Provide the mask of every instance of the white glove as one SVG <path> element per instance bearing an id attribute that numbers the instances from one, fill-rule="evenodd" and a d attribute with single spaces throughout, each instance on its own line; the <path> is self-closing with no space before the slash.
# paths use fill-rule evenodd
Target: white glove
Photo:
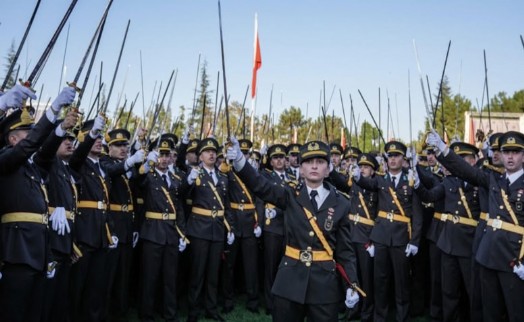
<path id="1" fill-rule="evenodd" d="M 413 147 L 412 150 L 412 167 L 415 168 L 418 163 L 418 158 L 415 147 Z"/>
<path id="2" fill-rule="evenodd" d="M 188 176 L 187 175 L 187 180 L 188 184 L 192 185 L 195 181 L 199 175 L 199 170 L 195 169 L 197 168 L 192 168 L 192 169 Z"/>
<path id="3" fill-rule="evenodd" d="M 105 126 L 105 119 L 103 116 L 99 115 L 95 118 L 94 123 L 94 124 L 91 130 L 91 135 L 94 136 L 98 136 L 100 132 L 101 131 L 102 131 Z"/>
<path id="4" fill-rule="evenodd" d="M 55 99 L 51 105 L 51 108 L 56 115 L 64 106 L 68 106 L 72 104 L 74 100 L 76 95 L 76 91 L 75 87 L 68 86 L 64 88 L 63 88 L 61 92 L 59 94 Z"/>
<path id="5" fill-rule="evenodd" d="M 125 161 L 127 168 L 131 168 L 134 164 L 137 164 L 142 163 L 143 159 L 144 161 L 145 151 L 141 149 L 139 150 L 138 150 L 130 157 Z"/>
<path id="6" fill-rule="evenodd" d="M 185 242 L 184 238 L 180 238 L 179 241 L 179 252 L 183 252 L 186 249 L 187 245 L 186 240 Z"/>
<path id="7" fill-rule="evenodd" d="M 113 243 L 108 246 L 111 249 L 116 249 L 118 245 L 119 240 L 117 236 L 111 236 L 112 241 Z"/>
<path id="8" fill-rule="evenodd" d="M 28 98 L 35 99 L 38 97 L 30 90 L 32 89 L 19 84 L 17 84 L 10 89 L 10 90 L 0 97 L 0 110 L 5 111 L 10 108 L 18 108 L 22 107 L 22 102 Z"/>
<path id="9" fill-rule="evenodd" d="M 269 219 L 272 219 L 276 217 L 276 210 L 271 208 L 266 208 L 265 213 L 265 217 Z"/>
<path id="10" fill-rule="evenodd" d="M 426 142 L 428 145 L 436 147 L 440 152 L 444 152 L 447 146 L 446 145 L 441 138 L 437 132 L 433 129 L 432 129 L 430 133 L 428 135 L 426 139 Z"/>
<path id="11" fill-rule="evenodd" d="M 257 226 L 254 230 L 255 237 L 258 238 L 261 236 L 262 232 L 261 228 L 259 228 L 261 227 L 257 225 Z"/>
<path id="12" fill-rule="evenodd" d="M 267 144 L 264 143 L 261 148 L 260 151 L 259 151 L 262 156 L 267 154 L 268 147 Z"/>
<path id="13" fill-rule="evenodd" d="M 366 249 L 366 250 L 370 256 L 371 257 L 373 258 L 375 254 L 375 249 L 374 244 L 369 244 L 369 245 Z"/>
<path id="14" fill-rule="evenodd" d="M 56 271 L 56 266 L 57 262 L 53 262 L 55 261 L 48 263 L 48 268 L 46 272 L 46 278 L 49 279 L 53 279 L 55 275 Z"/>
<path id="15" fill-rule="evenodd" d="M 483 143 L 482 147 L 482 151 L 483 149 L 484 151 L 489 149 L 490 147 L 489 143 L 489 139 L 486 139 Z"/>
<path id="16" fill-rule="evenodd" d="M 524 265 L 520 264 L 522 263 L 517 263 L 519 264 L 513 266 L 513 272 L 518 275 L 521 280 L 524 280 Z"/>
<path id="17" fill-rule="evenodd" d="M 70 233 L 70 227 L 66 217 L 65 208 L 63 207 L 56 207 L 49 219 L 52 221 L 52 229 L 58 233 L 58 235 L 65 235 L 65 231 L 67 231 L 67 233 Z"/>
<path id="18" fill-rule="evenodd" d="M 347 308 L 354 308 L 359 301 L 359 297 L 358 292 L 357 292 L 350 288 L 348 288 L 346 292 L 346 295 L 345 304 Z"/>
<path id="19" fill-rule="evenodd" d="M 189 139 L 189 135 L 191 128 L 192 127 L 187 127 L 184 131 L 181 142 L 184 144 L 188 144 L 190 140 Z"/>
<path id="20" fill-rule="evenodd" d="M 236 163 L 240 163 L 240 162 L 244 157 L 243 153 L 241 152 L 238 140 L 233 136 L 229 139 L 232 145 L 227 148 L 227 150 L 226 155 L 228 160 L 232 160 Z"/>
<path id="21" fill-rule="evenodd" d="M 360 167 L 356 165 L 355 165 L 351 171 L 351 173 L 355 181 L 358 182 L 360 180 L 361 174 Z"/>
<path id="22" fill-rule="evenodd" d="M 409 169 L 408 172 L 408 179 L 409 181 L 413 180 L 415 189 L 416 188 L 418 188 L 420 184 L 420 181 L 417 170 Z"/>
<path id="23" fill-rule="evenodd" d="M 258 165 L 257 161 L 251 158 L 250 157 L 247 161 L 252 167 L 258 170 Z"/>
<path id="24" fill-rule="evenodd" d="M 135 248 L 138 242 L 139 238 L 139 232 L 133 232 L 133 234 L 132 247 Z"/>
<path id="25" fill-rule="evenodd" d="M 227 235 L 227 243 L 228 245 L 232 245 L 234 242 L 235 238 L 234 233 L 230 232 L 228 232 Z"/>
<path id="26" fill-rule="evenodd" d="M 418 253 L 418 247 L 411 244 L 407 244 L 405 252 L 407 258 L 408 257 L 411 255 L 414 256 Z"/>
<path id="27" fill-rule="evenodd" d="M 158 152 L 156 151 L 152 151 L 148 153 L 147 160 L 148 162 L 146 163 L 152 162 L 156 164 L 157 162 L 158 164 Z"/>

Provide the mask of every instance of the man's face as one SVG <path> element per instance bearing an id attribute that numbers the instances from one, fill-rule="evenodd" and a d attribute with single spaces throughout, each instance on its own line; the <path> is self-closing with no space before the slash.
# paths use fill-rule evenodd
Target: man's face
<path id="1" fill-rule="evenodd" d="M 280 172 L 284 171 L 285 167 L 285 156 L 281 155 L 277 155 L 272 157 L 271 158 L 270 163 L 273 169 Z"/>
<path id="2" fill-rule="evenodd" d="M 502 156 L 500 150 L 493 150 L 492 163 L 493 165 L 498 166 L 502 166 L 503 164 Z"/>
<path id="3" fill-rule="evenodd" d="M 313 158 L 305 161 L 301 163 L 300 168 L 300 172 L 302 176 L 306 182 L 306 184 L 311 183 L 309 184 L 317 185 L 323 182 L 324 178 L 329 175 L 329 167 L 328 163 L 325 159 L 319 158 Z"/>
<path id="4" fill-rule="evenodd" d="M 331 163 L 332 161 L 334 168 L 339 167 L 341 160 L 341 155 L 339 154 L 331 154 Z"/>
<path id="5" fill-rule="evenodd" d="M 389 170 L 394 172 L 396 171 L 400 171 L 402 168 L 404 159 L 402 154 L 394 153 L 390 153 L 392 154 L 389 154 L 387 163 L 388 167 Z"/>
<path id="6" fill-rule="evenodd" d="M 171 157 L 170 154 L 172 153 L 168 152 L 161 152 L 159 155 L 158 159 L 158 163 L 156 166 L 158 170 L 162 171 L 166 171 L 168 168 Z"/>
<path id="7" fill-rule="evenodd" d="M 475 165 L 476 167 L 476 162 L 477 160 L 475 156 L 471 155 L 466 155 L 465 157 L 464 155 L 464 160 L 469 164 L 474 167 Z"/>
<path id="8" fill-rule="evenodd" d="M 74 142 L 73 138 L 67 137 L 65 138 L 64 138 L 56 153 L 59 158 L 63 160 L 66 160 L 70 158 L 74 151 L 74 147 L 73 142 Z"/>
<path id="9" fill-rule="evenodd" d="M 373 168 L 371 166 L 364 164 L 365 165 L 360 165 L 361 175 L 364 177 L 369 177 L 373 176 L 374 172 Z"/>
<path id="10" fill-rule="evenodd" d="M 296 153 L 292 153 L 288 155 L 289 164 L 290 166 L 295 167 L 295 168 L 301 166 L 298 163 L 298 154 Z"/>
<path id="11" fill-rule="evenodd" d="M 109 156 L 112 158 L 120 160 L 124 160 L 127 158 L 129 147 L 127 142 L 120 142 L 113 144 L 109 145 Z"/>
<path id="12" fill-rule="evenodd" d="M 202 163 L 207 167 L 210 168 L 214 167 L 216 160 L 216 151 L 212 150 L 205 150 L 200 153 L 200 157 L 199 158 Z"/>
<path id="13" fill-rule="evenodd" d="M 8 135 L 9 143 L 11 146 L 15 146 L 22 140 L 26 138 L 29 132 L 28 130 L 13 130 L 15 131 L 11 131 Z"/>
<path id="14" fill-rule="evenodd" d="M 351 165 L 357 165 L 357 158 L 356 158 L 352 156 L 347 159 L 350 166 Z"/>
<path id="15" fill-rule="evenodd" d="M 429 166 L 434 167 L 437 163 L 436 157 L 434 152 L 428 152 L 427 155 L 427 161 Z"/>
<path id="16" fill-rule="evenodd" d="M 502 154 L 503 163 L 506 170 L 509 174 L 513 173 L 520 170 L 523 166 L 522 161 L 523 163 L 524 157 L 524 151 L 520 150 L 522 151 L 503 151 Z"/>
<path id="17" fill-rule="evenodd" d="M 102 146 L 102 140 L 99 136 L 95 141 L 95 142 L 92 147 L 90 151 L 90 153 L 97 155 L 100 155 L 102 152 L 103 147 Z"/>
<path id="18" fill-rule="evenodd" d="M 195 152 L 188 152 L 186 155 L 186 159 L 189 164 L 196 164 L 197 162 L 197 156 Z"/>

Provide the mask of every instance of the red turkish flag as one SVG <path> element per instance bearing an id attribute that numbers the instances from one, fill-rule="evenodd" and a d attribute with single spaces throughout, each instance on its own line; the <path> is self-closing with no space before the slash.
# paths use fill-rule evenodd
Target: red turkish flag
<path id="1" fill-rule="evenodd" d="M 256 93 L 256 89 L 257 73 L 258 69 L 260 69 L 262 65 L 261 53 L 260 48 L 258 33 L 258 22 L 257 15 L 255 15 L 255 30 L 254 51 L 254 62 L 252 79 L 251 92 L 252 99 L 255 97 Z"/>

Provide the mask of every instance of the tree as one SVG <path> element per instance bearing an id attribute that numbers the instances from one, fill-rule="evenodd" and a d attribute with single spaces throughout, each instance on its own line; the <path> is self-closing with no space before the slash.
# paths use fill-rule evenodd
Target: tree
<path id="1" fill-rule="evenodd" d="M 16 51 L 15 41 L 13 40 L 9 49 L 8 48 L 8 53 L 6 57 L 6 62 L 4 65 L 6 71 L 6 75 L 9 70 L 10 66 L 11 66 L 15 59 Z M 6 85 L 6 88 L 10 88 L 15 85 L 16 82 L 14 73 L 11 73 L 11 74 Z"/>
<path id="2" fill-rule="evenodd" d="M 201 69 L 200 84 L 197 93 L 197 99 L 195 107 L 194 114 L 192 120 L 193 125 L 196 132 L 194 137 L 198 137 L 202 133 L 203 138 L 208 131 L 209 125 L 213 120 L 214 115 L 213 104 L 211 97 L 213 92 L 209 86 L 209 77 L 207 73 L 207 61 L 204 60 Z M 203 110 L 205 105 L 205 111 Z"/>

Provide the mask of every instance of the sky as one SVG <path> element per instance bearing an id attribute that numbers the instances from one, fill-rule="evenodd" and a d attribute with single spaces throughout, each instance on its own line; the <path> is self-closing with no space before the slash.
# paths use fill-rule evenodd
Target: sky
<path id="1" fill-rule="evenodd" d="M 257 12 L 262 61 L 262 66 L 258 73 L 256 114 L 268 113 L 271 89 L 273 85 L 273 110 L 276 116 L 290 105 L 300 107 L 307 117 L 317 118 L 319 111 L 320 95 L 325 80 L 327 102 L 334 88 L 335 92 L 327 113 L 343 117 L 339 89 L 343 94 L 344 104 L 349 118 L 349 95 L 352 96 L 357 120 L 373 122 L 359 95 L 360 89 L 378 123 L 380 87 L 382 107 L 382 131 L 386 131 L 387 96 L 389 96 L 393 117 L 389 135 L 409 141 L 409 92 L 411 92 L 413 136 L 423 129 L 426 115 L 413 43 L 415 39 L 423 77 L 428 76 L 433 95 L 437 92 L 449 40 L 451 45 L 446 72 L 453 94 L 459 93 L 476 103 L 482 101 L 484 78 L 483 50 L 486 51 L 490 97 L 502 90 L 510 95 L 524 88 L 524 50 L 518 35 L 524 35 L 524 0 L 477 1 L 451 0 L 401 0 L 397 1 L 309 0 L 221 0 L 227 86 L 230 101 L 242 102 L 247 85 L 251 83 L 253 63 L 254 17 Z M 110 85 L 128 18 L 131 23 L 120 67 L 109 105 L 109 111 L 115 110 L 120 92 L 131 101 L 141 89 L 140 56 L 142 52 L 145 105 L 149 106 L 156 81 L 166 84 L 172 69 L 178 69 L 172 107 L 184 105 L 190 110 L 192 105 L 198 57 L 207 62 L 211 90 L 215 90 L 217 72 L 222 73 L 217 0 L 114 0 L 104 32 L 90 82 L 86 87 L 83 106 L 87 108 L 95 82 L 100 76 L 100 61 L 103 61 L 102 81 Z M 43 83 L 42 102 L 57 95 L 60 88 L 73 78 L 106 5 L 108 0 L 79 0 L 51 55 L 35 89 L 39 91 Z M 43 0 L 19 60 L 22 76 L 29 75 L 70 4 L 69 0 Z M 0 12 L 0 55 L 3 66 L 12 41 L 19 43 L 37 0 L 17 0 L 4 3 Z M 135 112 L 142 114 L 142 103 L 140 97 Z M 66 35 L 69 27 L 69 38 L 66 51 Z M 2 65 L 0 80 L 6 74 Z M 66 70 L 62 70 L 65 52 Z M 220 95 L 224 92 L 221 78 Z M 408 88 L 408 73 L 412 83 Z"/>

